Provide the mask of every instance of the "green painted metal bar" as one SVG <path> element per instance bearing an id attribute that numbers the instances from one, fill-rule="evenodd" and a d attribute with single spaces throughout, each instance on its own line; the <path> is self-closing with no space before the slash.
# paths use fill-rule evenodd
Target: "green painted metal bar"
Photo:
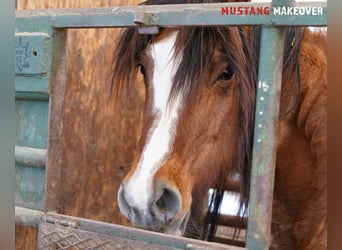
<path id="1" fill-rule="evenodd" d="M 15 146 L 15 160 L 16 164 L 17 164 L 34 167 L 40 167 L 44 168 L 46 164 L 47 158 L 47 151 L 46 149 L 42 149 L 27 147 Z"/>
<path id="2" fill-rule="evenodd" d="M 245 14 L 239 15 L 234 15 L 226 14 L 225 7 L 237 7 L 248 8 L 252 6 L 255 7 L 271 8 L 269 3 L 228 3 L 168 5 L 122 7 L 102 8 L 80 9 L 60 9 L 48 10 L 20 11 L 16 12 L 16 19 L 20 20 L 21 18 L 42 19 L 46 22 L 51 24 L 54 28 L 84 28 L 105 27 L 152 26 L 161 26 L 165 27 L 182 26 L 222 25 L 251 25 L 296 26 L 300 25 L 309 26 L 323 26 L 327 24 L 327 6 L 326 2 L 320 2 L 308 3 L 305 2 L 301 3 L 296 3 L 296 7 L 313 7 L 320 8 L 321 12 L 312 12 L 305 15 L 284 15 L 279 12 L 276 16 L 272 8 L 270 14 L 254 15 Z"/>
<path id="3" fill-rule="evenodd" d="M 46 167 L 47 155 L 46 150 L 49 136 L 50 110 L 49 104 L 50 98 L 50 89 L 51 69 L 53 66 L 51 63 L 53 52 L 52 44 L 54 39 L 53 35 L 53 29 L 50 22 L 50 18 L 42 18 L 37 22 L 31 18 L 28 18 L 20 20 L 16 20 L 15 35 L 15 65 L 16 117 L 17 125 L 16 144 L 22 147 L 16 146 L 16 165 L 15 167 L 16 177 L 15 205 L 41 211 L 45 211 L 46 179 Z"/>
<path id="4" fill-rule="evenodd" d="M 42 153 L 39 149 L 47 149 L 47 139 L 49 135 L 48 127 L 49 121 L 49 102 L 44 101 L 20 100 L 16 99 L 16 145 L 21 147 L 16 147 L 16 158 L 15 171 L 16 179 L 15 202 L 16 205 L 39 210 L 44 210 L 45 204 L 45 168 L 40 166 L 44 165 L 42 157 Z M 26 150 L 26 146 L 28 148 L 34 150 Z M 31 151 L 32 155 L 27 151 Z"/>
<path id="5" fill-rule="evenodd" d="M 49 101 L 49 85 L 51 74 L 52 42 L 53 28 L 51 24 L 51 17 L 42 16 L 39 18 L 16 18 L 15 35 L 15 82 L 16 100 L 24 100 Z"/>
<path id="6" fill-rule="evenodd" d="M 254 135 L 253 158 L 250 190 L 249 213 L 247 232 L 247 249 L 268 249 L 270 236 L 270 226 L 272 210 L 272 204 L 274 177 L 274 169 L 277 137 L 276 134 L 276 128 L 279 110 L 279 103 L 281 76 L 282 51 L 283 43 L 281 30 L 274 27 L 262 29 L 260 55 L 259 78 L 258 85 Z"/>
<path id="7" fill-rule="evenodd" d="M 247 249 L 269 249 L 271 242 L 271 226 L 275 169 L 277 142 L 277 127 L 279 114 L 282 71 L 284 40 L 282 27 L 269 27 L 263 26 L 262 28 L 258 78 L 257 101 L 255 115 L 255 119 L 252 168 L 250 189 L 249 210 L 247 233 Z M 273 6 L 287 6 L 294 3 L 290 0 L 272 0 Z"/>
<path id="8" fill-rule="evenodd" d="M 49 94 L 46 92 L 39 92 L 31 91 L 33 92 L 27 91 L 22 91 L 24 92 L 18 91 L 16 91 L 15 94 L 15 99 L 18 100 L 23 100 L 40 101 L 49 101 Z"/>
<path id="9" fill-rule="evenodd" d="M 16 145 L 20 146 L 36 148 L 45 149 L 47 148 L 47 139 L 49 135 L 48 125 L 49 123 L 49 103 L 44 101 L 20 100 L 16 100 Z"/>

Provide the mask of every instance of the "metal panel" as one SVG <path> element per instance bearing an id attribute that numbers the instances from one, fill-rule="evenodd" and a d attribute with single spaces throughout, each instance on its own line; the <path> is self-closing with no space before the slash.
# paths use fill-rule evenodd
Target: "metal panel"
<path id="1" fill-rule="evenodd" d="M 41 244 L 45 244 L 50 246 L 58 242 L 58 247 L 66 248 L 72 246 L 76 246 L 76 250 L 85 248 L 90 249 L 191 249 L 195 250 L 206 249 L 219 250 L 223 249 L 238 250 L 243 248 L 214 243 L 207 242 L 181 237 L 158 233 L 132 228 L 100 222 L 84 219 L 52 214 L 48 214 L 47 216 L 43 216 L 39 231 L 39 240 Z"/>
<path id="2" fill-rule="evenodd" d="M 16 100 L 16 145 L 22 146 L 26 146 L 36 148 L 40 148 L 44 149 L 47 147 L 48 129 L 49 107 L 48 102 L 41 102 L 21 100 Z"/>
<path id="3" fill-rule="evenodd" d="M 16 147 L 16 163 L 15 168 L 16 180 L 15 203 L 16 205 L 39 210 L 44 210 L 45 206 L 45 162 L 42 155 L 47 145 L 48 131 L 49 109 L 48 102 L 34 101 L 16 100 L 16 144 L 23 147 Z M 31 153 L 36 153 L 32 155 Z"/>
<path id="4" fill-rule="evenodd" d="M 48 152 L 50 162 L 57 163 L 58 151 L 59 151 L 57 141 L 60 124 L 54 120 L 61 120 L 60 113 L 56 110 L 62 106 L 55 104 L 59 102 L 62 103 L 64 98 L 58 99 L 62 95 L 50 97 L 51 93 L 49 93 L 65 83 L 64 79 L 65 77 L 64 66 L 61 62 L 60 58 L 66 56 L 58 48 L 65 45 L 65 32 L 61 31 L 54 33 L 50 22 L 52 18 L 43 16 L 20 19 L 16 19 L 16 77 L 15 81 L 16 99 L 17 132 L 16 165 L 16 177 L 17 181 L 16 196 L 16 204 L 25 207 L 44 211 L 47 205 L 51 204 L 49 197 L 53 196 L 55 199 L 54 203 L 58 203 L 56 197 L 50 190 L 50 187 L 60 188 L 54 184 L 59 181 L 59 171 L 58 164 L 50 164 L 54 167 L 45 169 L 47 158 L 46 152 Z M 49 177 L 50 169 L 54 169 L 55 173 L 52 178 Z M 50 152 L 57 152 L 54 154 Z"/>
<path id="5" fill-rule="evenodd" d="M 29 93 L 36 96 L 43 95 L 47 99 L 49 83 L 47 74 L 49 70 L 49 59 L 50 54 L 48 53 L 50 36 L 46 33 L 40 32 L 24 32 L 22 33 L 16 33 L 15 60 L 16 86 L 16 97 L 20 97 L 24 99 L 23 93 Z"/>
<path id="6" fill-rule="evenodd" d="M 16 74 L 15 83 L 16 99 L 31 100 L 41 100 L 48 101 L 49 95 L 49 87 L 50 73 L 52 54 L 52 40 L 51 36 L 52 32 L 52 28 L 50 22 L 50 18 L 41 17 L 39 18 L 32 18 L 20 20 L 16 19 L 16 25 L 15 34 L 16 38 L 15 55 L 16 62 L 15 73 Z"/>
<path id="7" fill-rule="evenodd" d="M 43 211 L 45 208 L 45 186 L 46 182 L 45 167 L 45 162 L 41 154 L 47 148 L 49 132 L 48 128 L 49 122 L 49 83 L 51 62 L 51 45 L 52 39 L 49 31 L 52 30 L 49 23 L 33 23 L 28 18 L 24 23 L 16 22 L 16 44 L 15 48 L 16 68 L 16 79 L 15 83 L 16 97 L 16 143 L 17 144 L 15 174 L 16 172 L 16 184 L 15 203 L 16 205 Z M 35 30 L 32 26 L 36 27 L 41 27 L 45 26 L 45 29 Z M 30 155 L 33 151 L 34 155 Z"/>
<path id="8" fill-rule="evenodd" d="M 48 41 L 50 38 L 48 34 L 40 32 L 35 32 L 31 33 L 25 32 L 23 33 L 15 33 L 16 40 L 15 53 L 15 73 L 18 74 L 31 75 L 42 74 L 46 74 L 48 70 L 48 53 L 45 51 L 48 50 Z"/>
<path id="9" fill-rule="evenodd" d="M 29 209 L 19 207 L 15 207 L 16 225 L 30 226 L 35 228 L 39 228 L 38 249 L 68 249 L 75 246 L 75 249 L 186 249 L 201 250 L 206 249 L 219 250 L 221 249 L 236 250 L 246 249 L 244 248 L 224 245 L 222 244 L 207 242 L 181 237 L 147 231 L 139 229 L 112 224 L 97 221 L 52 213 L 45 214 L 41 212 Z"/>
<path id="10" fill-rule="evenodd" d="M 46 170 L 34 167 L 29 167 L 21 165 L 16 164 L 15 169 L 16 181 L 16 185 L 15 202 L 16 206 L 20 206 L 24 207 L 38 210 L 43 211 L 45 207 L 45 171 Z"/>
<path id="11" fill-rule="evenodd" d="M 169 250 L 174 248 L 153 244 L 131 240 L 128 240 L 121 237 L 109 236 L 78 229 L 45 222 L 43 222 L 39 225 L 38 238 L 38 244 L 37 248 L 42 250 L 55 249 L 70 249 L 71 247 L 74 249 L 133 249 Z"/>
<path id="12" fill-rule="evenodd" d="M 41 102 L 20 100 L 16 100 L 16 134 L 16 144 L 21 146 L 16 146 L 16 161 L 15 168 L 16 180 L 15 203 L 16 205 L 39 210 L 45 210 L 45 179 L 46 181 L 45 170 L 46 152 L 48 133 L 49 109 L 48 102 Z"/>

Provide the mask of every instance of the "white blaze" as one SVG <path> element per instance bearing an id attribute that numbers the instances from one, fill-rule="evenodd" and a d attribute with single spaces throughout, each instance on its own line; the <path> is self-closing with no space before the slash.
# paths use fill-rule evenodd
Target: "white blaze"
<path id="1" fill-rule="evenodd" d="M 150 52 L 154 63 L 153 78 L 153 104 L 152 111 L 156 118 L 149 131 L 147 141 L 136 169 L 126 185 L 125 197 L 130 205 L 137 207 L 147 213 L 149 203 L 153 193 L 152 183 L 154 175 L 160 167 L 168 153 L 173 142 L 173 132 L 178 116 L 178 109 L 180 105 L 180 99 L 178 96 L 171 106 L 167 106 L 172 86 L 172 80 L 176 72 L 179 62 L 174 56 L 174 46 L 177 33 L 173 33 L 172 35 L 154 44 L 150 48 Z"/>

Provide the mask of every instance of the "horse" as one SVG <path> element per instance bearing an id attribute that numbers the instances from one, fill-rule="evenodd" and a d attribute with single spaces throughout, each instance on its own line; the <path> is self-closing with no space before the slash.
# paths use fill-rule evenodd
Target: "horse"
<path id="1" fill-rule="evenodd" d="M 223 194 L 231 178 L 239 175 L 240 189 L 240 207 L 237 213 L 241 218 L 248 216 L 248 206 L 253 139 L 254 118 L 257 84 L 261 27 L 219 26 L 215 27 L 195 27 L 161 28 L 157 35 L 139 34 L 136 28 L 126 28 L 117 42 L 112 71 L 112 92 L 116 100 L 129 89 L 139 71 L 144 79 L 145 97 L 141 134 L 137 148 L 137 155 L 128 173 L 122 182 L 118 191 L 118 201 L 119 209 L 135 227 L 176 235 L 212 240 L 216 228 Z M 327 45 L 325 32 L 314 32 L 304 27 L 285 27 L 284 32 L 284 48 L 277 143 L 276 165 L 271 230 L 271 249 L 327 249 L 327 182 L 326 178 L 327 170 Z M 198 3 L 203 1 L 189 0 L 172 1 L 164 0 L 147 0 L 144 5 L 180 3 Z M 207 193 L 210 188 L 214 189 L 209 206 Z M 237 226 L 244 220 L 237 220 Z"/>

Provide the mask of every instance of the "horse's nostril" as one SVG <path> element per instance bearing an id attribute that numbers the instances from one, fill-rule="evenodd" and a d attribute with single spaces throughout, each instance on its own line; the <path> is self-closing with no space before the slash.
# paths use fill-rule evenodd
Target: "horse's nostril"
<path id="1" fill-rule="evenodd" d="M 177 189 L 164 187 L 159 191 L 159 196 L 156 200 L 155 205 L 154 203 L 153 209 L 155 216 L 159 218 L 161 220 L 168 220 L 174 218 L 178 212 L 181 206 L 181 197 Z"/>
<path id="2" fill-rule="evenodd" d="M 181 207 L 181 196 L 177 188 L 171 187 L 166 187 L 165 184 L 160 186 L 154 194 L 156 195 L 151 200 L 151 196 L 145 196 L 150 197 L 147 202 L 148 206 L 144 208 L 144 203 L 139 198 L 138 194 L 135 196 L 130 195 L 130 193 L 125 192 L 125 186 L 121 184 L 118 194 L 118 203 L 120 210 L 131 222 L 134 226 L 144 228 L 148 228 L 153 230 L 157 229 L 166 222 L 171 220 L 175 218 Z"/>
<path id="3" fill-rule="evenodd" d="M 117 199 L 118 197 L 118 205 L 121 212 L 127 217 L 128 213 L 128 210 L 129 206 L 125 198 L 124 193 L 124 189 L 123 184 L 122 186 L 121 184 L 119 189 Z"/>
<path id="4" fill-rule="evenodd" d="M 122 185 L 121 184 L 118 193 L 118 205 L 121 212 L 132 222 L 135 220 L 135 216 L 133 208 L 131 208 L 131 207 L 126 199 L 125 195 L 124 186 Z"/>

